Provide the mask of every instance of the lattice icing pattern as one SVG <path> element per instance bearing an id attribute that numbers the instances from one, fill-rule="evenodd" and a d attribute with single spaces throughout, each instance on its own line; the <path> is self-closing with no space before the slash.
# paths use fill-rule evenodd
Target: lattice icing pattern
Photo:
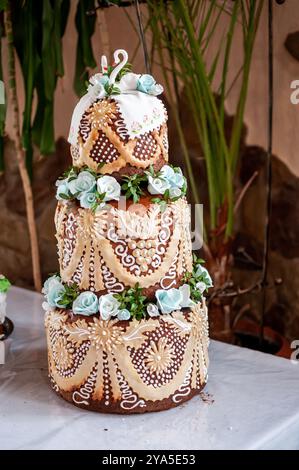
<path id="1" fill-rule="evenodd" d="M 48 312 L 45 319 L 49 354 L 49 371 L 52 385 L 55 391 L 76 405 L 85 408 L 113 412 L 130 413 L 142 412 L 162 409 L 179 404 L 200 391 L 207 379 L 208 355 L 208 333 L 207 310 L 205 304 L 199 304 L 184 313 L 178 312 L 155 319 L 128 322 L 115 320 L 104 321 L 95 316 L 93 318 L 77 317 L 71 318 L 62 311 Z"/>
<path id="2" fill-rule="evenodd" d="M 151 164 L 160 167 L 168 161 L 168 144 L 166 118 L 166 110 L 163 108 L 165 115 L 164 122 L 155 129 L 135 137 L 130 137 L 127 131 L 116 101 L 111 98 L 105 98 L 94 103 L 85 111 L 80 121 L 77 144 L 71 146 L 71 152 L 73 159 L 73 164 L 80 167 L 86 165 L 96 171 L 107 174 L 117 172 L 124 167 L 129 166 L 141 169 L 148 168 Z M 98 164 L 105 164 L 100 169 Z"/>
<path id="3" fill-rule="evenodd" d="M 161 212 L 159 205 L 153 204 L 147 206 L 137 205 L 131 205 L 128 211 L 113 207 L 110 211 L 102 210 L 94 214 L 71 203 L 59 203 L 55 215 L 61 278 L 66 282 L 72 281 L 77 283 L 80 289 L 93 291 L 101 293 L 120 292 L 127 287 L 132 287 L 138 282 L 148 296 L 153 298 L 156 289 L 168 289 L 179 285 L 185 272 L 192 270 L 191 259 L 191 243 L 189 227 L 189 209 L 186 200 L 182 199 L 168 205 L 165 211 Z"/>

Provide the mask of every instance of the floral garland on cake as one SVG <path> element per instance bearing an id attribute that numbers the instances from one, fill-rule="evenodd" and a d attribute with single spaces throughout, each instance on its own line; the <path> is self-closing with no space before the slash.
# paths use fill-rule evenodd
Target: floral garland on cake
<path id="1" fill-rule="evenodd" d="M 134 287 L 126 289 L 121 294 L 111 293 L 99 297 L 92 291 L 79 292 L 78 286 L 74 283 L 70 284 L 66 284 L 62 282 L 60 276 L 56 274 L 47 279 L 45 283 L 42 291 L 45 296 L 45 301 L 42 307 L 47 311 L 53 309 L 60 308 L 71 309 L 73 313 L 88 316 L 99 313 L 102 320 L 108 320 L 112 318 L 117 318 L 120 320 L 128 320 L 133 317 L 139 320 L 147 316 L 154 317 L 165 314 L 169 314 L 177 310 L 194 306 L 198 301 L 202 300 L 204 294 L 209 288 L 213 286 L 212 280 L 206 268 L 201 265 L 202 261 L 194 256 L 194 263 L 192 272 L 185 274 L 185 282 L 180 288 L 173 288 L 166 290 L 160 289 L 155 292 L 156 303 L 148 302 L 147 297 L 142 294 L 142 290 L 137 283 Z"/>
<path id="2" fill-rule="evenodd" d="M 117 65 L 113 66 L 108 66 L 106 72 L 93 75 L 89 80 L 89 85 L 87 89 L 88 93 L 92 95 L 96 98 L 108 97 L 112 95 L 115 95 L 132 91 L 139 91 L 148 95 L 157 96 L 164 92 L 162 85 L 156 83 L 154 77 L 148 74 L 136 74 L 131 72 L 132 65 L 128 63 L 118 72 L 114 83 L 111 83 L 111 78 L 112 72 L 116 69 Z"/>
<path id="3" fill-rule="evenodd" d="M 119 201 L 121 196 L 122 191 L 126 198 L 132 198 L 136 204 L 144 193 L 144 188 L 154 197 L 151 202 L 160 204 L 162 209 L 165 208 L 168 201 L 173 202 L 185 196 L 187 188 L 186 178 L 184 177 L 180 168 L 169 165 L 165 165 L 156 173 L 152 167 L 142 175 L 136 174 L 129 176 L 123 176 L 120 183 L 113 176 L 105 175 L 99 175 L 95 172 L 87 167 L 80 170 L 75 167 L 71 167 L 56 183 L 57 188 L 56 197 L 59 200 L 78 200 L 82 208 L 89 209 L 95 211 L 106 206 L 105 203 L 114 200 Z"/>

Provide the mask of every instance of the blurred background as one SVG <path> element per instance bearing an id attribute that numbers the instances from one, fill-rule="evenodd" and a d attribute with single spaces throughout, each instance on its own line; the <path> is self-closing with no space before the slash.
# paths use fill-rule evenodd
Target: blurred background
<path id="1" fill-rule="evenodd" d="M 34 209 L 42 280 L 58 269 L 54 226 L 55 196 L 55 181 L 71 163 L 67 138 L 72 111 L 80 96 L 85 92 L 88 76 L 99 70 L 100 58 L 103 53 L 111 58 L 116 48 L 126 49 L 135 72 L 150 73 L 166 88 L 163 98 L 169 113 L 170 162 L 181 166 L 189 180 L 189 199 L 204 204 L 205 242 L 200 254 L 213 275 L 215 287 L 209 299 L 211 336 L 215 338 L 289 357 L 289 343 L 299 337 L 299 161 L 297 156 L 299 116 L 294 80 L 299 80 L 299 11 L 297 0 L 276 1 L 258 0 L 97 1 L 89 0 L 2 1 L 1 6 L 1 76 L 5 84 L 6 104 L 0 106 L 0 269 L 15 285 L 33 289 L 39 285 L 32 269 L 32 210 L 28 228 L 28 205 Z M 273 59 L 273 78 L 268 72 Z M 273 116 L 273 133 L 268 131 Z M 273 100 L 268 98 L 273 86 Z M 15 60 L 15 71 L 12 66 L 12 56 Z M 18 110 L 14 97 L 17 93 Z M 33 204 L 29 201 L 32 190 Z"/>

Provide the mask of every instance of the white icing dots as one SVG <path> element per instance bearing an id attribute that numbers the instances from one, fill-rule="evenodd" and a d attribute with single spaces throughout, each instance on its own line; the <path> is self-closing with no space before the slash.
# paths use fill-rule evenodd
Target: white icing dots
<path id="1" fill-rule="evenodd" d="M 142 160 L 146 160 L 151 158 L 155 155 L 158 146 L 152 134 L 151 133 L 147 133 L 138 138 L 134 149 L 134 153 L 133 155 L 137 158 Z"/>
<path id="2" fill-rule="evenodd" d="M 90 152 L 90 157 L 94 160 L 99 163 L 103 162 L 107 163 L 111 163 L 119 158 L 119 153 L 113 144 L 103 132 L 99 130 L 99 136 L 95 142 Z"/>

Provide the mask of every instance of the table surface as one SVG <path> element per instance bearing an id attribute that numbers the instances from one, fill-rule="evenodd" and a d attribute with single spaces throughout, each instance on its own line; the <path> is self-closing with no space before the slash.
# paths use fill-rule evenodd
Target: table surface
<path id="1" fill-rule="evenodd" d="M 61 399 L 52 392 L 48 382 L 46 349 L 41 295 L 19 288 L 11 288 L 8 297 L 8 316 L 14 321 L 15 329 L 10 341 L 10 351 L 5 365 L 0 366 L 0 449 L 149 449 L 153 450 L 166 449 L 299 449 L 299 365 L 285 359 L 213 341 L 211 342 L 209 380 L 203 399 L 198 396 L 178 407 L 164 412 L 127 416 L 97 414 L 79 409 Z"/>

